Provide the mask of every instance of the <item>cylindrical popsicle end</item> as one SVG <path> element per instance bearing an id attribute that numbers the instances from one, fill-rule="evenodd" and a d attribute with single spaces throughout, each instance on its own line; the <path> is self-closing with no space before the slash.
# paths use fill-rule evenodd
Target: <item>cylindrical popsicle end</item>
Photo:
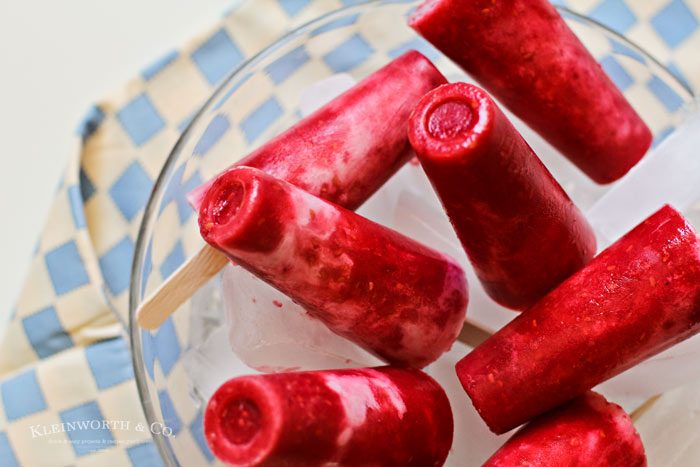
<path id="1" fill-rule="evenodd" d="M 207 441 L 213 452 L 220 460 L 233 465 L 293 465 L 298 466 L 345 465 L 379 465 L 389 467 L 419 467 L 443 465 L 452 443 L 453 421 L 449 401 L 443 389 L 429 376 L 417 370 L 388 367 L 279 373 L 233 378 L 219 388 L 208 404 L 204 418 L 204 428 Z"/>
<path id="2" fill-rule="evenodd" d="M 486 137 L 498 110 L 493 101 L 484 91 L 477 87 L 466 83 L 454 83 L 441 86 L 430 92 L 419 101 L 409 120 L 409 140 L 421 160 L 428 160 L 433 164 L 462 157 L 479 145 L 479 140 Z"/>
<path id="3" fill-rule="evenodd" d="M 428 131 L 432 137 L 441 140 L 450 140 L 461 136 L 467 133 L 469 129 L 473 126 L 474 118 L 472 106 L 470 103 L 454 100 L 456 101 L 443 101 L 438 103 L 432 110 L 427 120 L 427 127 Z"/>
<path id="4" fill-rule="evenodd" d="M 276 391 L 266 386 L 264 378 L 244 377 L 231 380 L 222 386 L 211 399 L 205 412 L 204 427 L 209 447 L 218 458 L 228 463 L 236 465 L 253 465 L 268 457 L 275 446 L 282 425 L 280 416 L 282 409 L 282 404 Z"/>
<path id="5" fill-rule="evenodd" d="M 211 186 L 201 204 L 199 220 L 200 231 L 204 239 L 213 246 L 231 250 L 240 250 L 254 252 L 268 252 L 274 249 L 282 238 L 284 215 L 289 205 L 288 196 L 280 182 L 259 170 L 248 167 L 239 167 L 224 173 L 217 178 Z"/>

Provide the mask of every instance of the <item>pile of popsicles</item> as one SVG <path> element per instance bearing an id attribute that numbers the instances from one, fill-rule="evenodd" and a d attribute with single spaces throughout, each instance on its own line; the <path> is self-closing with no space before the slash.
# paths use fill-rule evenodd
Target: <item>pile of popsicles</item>
<path id="1" fill-rule="evenodd" d="M 585 218 L 493 100 L 491 93 L 598 183 L 617 181 L 641 159 L 652 142 L 650 131 L 547 0 L 430 0 L 421 5 L 409 20 L 411 26 L 484 86 L 448 82 L 426 57 L 414 51 L 401 56 L 242 160 L 195 193 L 202 237 L 236 263 L 292 298 L 331 330 L 370 351 L 389 365 L 377 368 L 282 373 L 232 378 L 208 402 L 204 431 L 212 451 L 220 460 L 235 465 L 439 466 L 445 462 L 453 440 L 453 409 L 439 384 L 420 370 L 449 349 L 463 327 L 468 299 L 465 274 L 453 259 L 353 212 L 415 154 L 429 177 L 483 286 L 495 301 L 523 313 L 457 363 L 456 374 L 489 429 L 500 434 L 526 423 L 485 465 L 494 466 L 646 466 L 642 443 L 626 413 L 589 389 L 700 330 L 700 244 L 693 228 L 675 209 L 665 206 L 596 257 L 595 235 Z"/>

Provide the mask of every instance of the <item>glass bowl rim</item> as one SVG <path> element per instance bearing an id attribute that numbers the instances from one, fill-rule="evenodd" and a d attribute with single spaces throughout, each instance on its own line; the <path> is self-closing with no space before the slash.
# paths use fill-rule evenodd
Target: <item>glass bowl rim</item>
<path id="1" fill-rule="evenodd" d="M 239 76 L 244 76 L 247 71 L 293 39 L 306 33 L 333 17 L 354 10 L 359 10 L 373 4 L 409 3 L 404 0 L 366 0 L 345 6 L 320 15 L 282 35 L 272 43 L 243 62 L 222 79 L 210 96 L 194 115 L 172 148 L 155 182 L 145 208 L 138 232 L 131 270 L 129 293 L 129 333 L 132 363 L 140 402 L 148 424 L 157 421 L 151 401 L 141 343 L 140 328 L 136 321 L 135 314 L 140 301 L 142 276 L 144 271 L 142 259 L 147 251 L 147 234 L 151 232 L 160 199 L 165 191 L 166 181 L 170 179 L 182 149 L 190 139 L 193 129 L 222 97 L 230 83 Z M 675 82 L 685 94 L 684 98 L 686 102 L 694 99 L 695 95 L 691 87 L 672 72 L 656 58 L 620 33 L 592 18 L 574 11 L 562 5 L 554 5 L 559 13 L 586 24 L 619 41 L 645 59 L 651 68 L 657 68 Z M 162 459 L 169 466 L 179 465 L 167 443 L 163 437 L 152 433 L 152 437 Z"/>

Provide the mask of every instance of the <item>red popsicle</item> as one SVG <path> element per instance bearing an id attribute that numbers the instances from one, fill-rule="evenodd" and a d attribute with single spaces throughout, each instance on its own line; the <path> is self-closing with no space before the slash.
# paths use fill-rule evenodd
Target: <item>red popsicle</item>
<path id="1" fill-rule="evenodd" d="M 645 467 L 647 463 L 643 445 L 631 419 L 618 405 L 606 401 L 604 397 L 593 392 L 589 392 L 551 412 L 537 418 L 520 430 L 481 467 L 612 467 Z"/>
<path id="2" fill-rule="evenodd" d="M 456 366 L 458 377 L 478 411 L 494 433 L 503 433 L 576 396 L 663 350 L 700 331 L 700 243 L 692 226 L 673 208 L 665 206 L 601 253 L 589 264 L 462 359 Z"/>
<path id="3" fill-rule="evenodd" d="M 439 86 L 422 98 L 409 119 L 409 139 L 437 193 L 478 276 L 490 296 L 502 305 L 518 310 L 526 309 L 565 279 L 586 264 L 595 254 L 595 234 L 586 219 L 491 98 L 478 87 L 463 82 Z"/>
<path id="4" fill-rule="evenodd" d="M 218 458 L 233 465 L 258 466 L 302 466 L 307 467 L 331 465 L 354 466 L 407 466 L 426 467 L 443 465 L 452 443 L 453 421 L 449 401 L 443 389 L 429 376 L 419 370 L 379 367 L 381 368 L 283 373 L 241 377 L 230 380 L 217 390 L 207 406 L 204 419 L 204 429 L 209 446 Z"/>
<path id="5" fill-rule="evenodd" d="M 463 326 L 467 301 L 466 279 L 462 270 L 453 260 L 398 233 L 366 219 L 350 211 L 316 197 L 292 185 L 254 168 L 240 167 L 231 170 L 217 178 L 203 201 L 199 218 L 200 231 L 205 240 L 233 260 L 293 299 L 335 332 L 359 344 L 390 363 L 418 367 L 427 365 L 449 349 Z"/>
<path id="6" fill-rule="evenodd" d="M 599 183 L 609 183 L 621 177 L 641 159 L 651 144 L 652 133 L 621 93 L 547 0 L 426 0 L 409 19 L 410 26 L 460 66 L 514 113 L 556 147 L 591 178 Z"/>
<path id="7" fill-rule="evenodd" d="M 397 58 L 285 132 L 274 138 L 234 165 L 255 167 L 306 190 L 317 196 L 353 210 L 357 208 L 367 199 L 407 161 L 413 156 L 406 134 L 406 125 L 410 112 L 423 94 L 447 81 L 430 61 L 417 51 L 410 51 Z M 193 191 L 189 197 L 195 209 L 199 209 L 201 201 L 211 182 Z"/>

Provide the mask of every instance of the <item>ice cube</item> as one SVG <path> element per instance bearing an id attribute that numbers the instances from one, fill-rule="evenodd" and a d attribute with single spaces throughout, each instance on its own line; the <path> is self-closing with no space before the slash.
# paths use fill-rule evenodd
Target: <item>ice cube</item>
<path id="1" fill-rule="evenodd" d="M 640 380 L 644 382 L 647 393 L 643 396 L 648 397 L 665 392 L 673 388 L 692 382 L 700 380 L 700 373 L 697 369 L 698 352 L 700 354 L 700 335 L 696 335 L 659 354 L 649 361 L 647 365 L 638 372 L 630 370 L 619 376 L 621 380 L 630 382 L 634 384 L 640 384 Z M 634 376 L 637 381 L 631 381 Z"/>
<path id="2" fill-rule="evenodd" d="M 191 347 L 183 356 L 183 365 L 190 381 L 191 387 L 191 395 L 198 407 L 202 407 L 222 384 L 228 380 L 235 377 L 250 374 L 257 374 L 258 372 L 244 363 L 233 351 L 230 345 L 228 337 L 228 330 L 224 327 L 220 327 L 207 336 L 206 340 L 200 341 L 199 345 Z"/>
<path id="3" fill-rule="evenodd" d="M 256 371 L 242 363 L 232 350 L 227 337 L 221 290 L 221 282 L 218 278 L 209 282 L 196 293 L 190 301 L 189 338 L 188 348 L 183 355 L 183 365 L 190 381 L 190 394 L 196 405 L 200 408 L 206 402 L 216 389 L 228 379 L 245 374 L 256 373 Z"/>
<path id="4" fill-rule="evenodd" d="M 466 261 L 466 256 L 448 218 L 440 205 L 431 193 L 427 192 L 419 194 L 410 190 L 404 190 L 399 196 L 393 216 L 393 223 L 400 232 L 420 242 L 430 246 L 452 257 L 462 263 Z"/>
<path id="5" fill-rule="evenodd" d="M 395 219 L 395 214 L 399 199 L 406 190 L 409 190 L 414 177 L 414 172 L 422 172 L 421 168 L 413 164 L 407 164 L 392 177 L 371 197 L 357 210 L 358 214 L 382 225 L 397 230 Z"/>
<path id="6" fill-rule="evenodd" d="M 286 296 L 241 268 L 230 265 L 224 271 L 222 285 L 228 332 L 231 348 L 244 363 L 262 372 L 348 368 L 381 365 L 381 361 L 350 341 L 333 333 L 321 322 L 309 316 L 304 309 Z"/>
<path id="7" fill-rule="evenodd" d="M 700 200 L 700 158 L 697 153 L 700 146 L 700 111 L 694 110 L 687 118 L 672 134 L 663 141 L 606 194 L 588 211 L 587 216 L 597 232 L 601 249 L 610 244 L 665 204 L 670 204 L 681 211 L 687 211 Z"/>
<path id="8" fill-rule="evenodd" d="M 217 278 L 208 282 L 196 292 L 190 301 L 190 309 L 194 311 L 189 315 L 189 347 L 196 347 L 207 340 L 210 335 L 224 324 L 225 320 L 221 290 L 221 280 L 219 275 Z"/>
<path id="9" fill-rule="evenodd" d="M 691 338 L 632 368 L 601 385 L 600 391 L 614 400 L 629 401 L 632 406 L 636 406 L 645 400 L 651 397 L 692 382 L 700 381 L 700 371 L 697 367 L 697 362 L 700 357 L 700 334 Z"/>

